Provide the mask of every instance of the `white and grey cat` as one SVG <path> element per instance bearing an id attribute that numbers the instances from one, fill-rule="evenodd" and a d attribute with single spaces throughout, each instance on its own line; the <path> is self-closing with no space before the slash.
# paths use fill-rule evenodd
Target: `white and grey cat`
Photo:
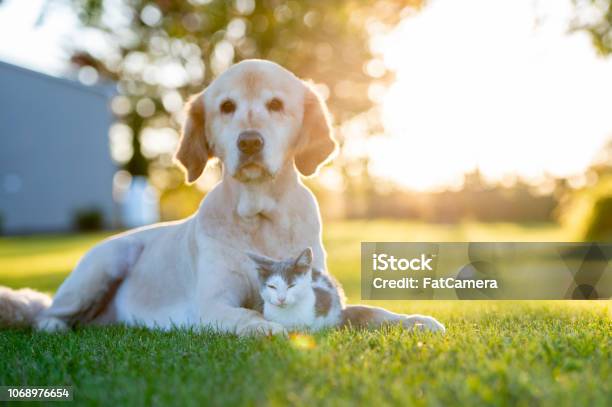
<path id="1" fill-rule="evenodd" d="M 291 330 L 306 328 L 315 331 L 327 327 L 337 326 L 341 323 L 344 295 L 340 286 L 332 277 L 321 271 L 312 267 L 313 254 L 311 248 L 307 248 L 295 258 L 290 258 L 283 260 L 276 260 L 249 252 L 249 257 L 256 263 L 260 287 L 260 294 L 263 301 L 263 314 L 265 319 L 278 323 Z"/>

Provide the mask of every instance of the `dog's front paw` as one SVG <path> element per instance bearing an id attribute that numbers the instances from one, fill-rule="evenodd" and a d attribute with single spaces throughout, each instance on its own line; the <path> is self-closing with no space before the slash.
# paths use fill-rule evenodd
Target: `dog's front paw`
<path id="1" fill-rule="evenodd" d="M 401 319 L 401 323 L 403 327 L 408 329 L 415 330 L 420 330 L 433 332 L 440 333 L 445 333 L 445 328 L 443 324 L 442 324 L 434 318 L 429 316 L 417 315 L 403 315 Z"/>
<path id="2" fill-rule="evenodd" d="M 237 334 L 243 336 L 263 336 L 278 335 L 287 337 L 288 333 L 286 329 L 281 325 L 277 323 L 269 321 L 255 321 L 247 324 L 238 330 Z"/>
<path id="3" fill-rule="evenodd" d="M 65 332 L 69 330 L 69 326 L 65 322 L 60 319 L 53 317 L 40 317 L 36 322 L 36 329 L 39 331 L 51 333 Z"/>

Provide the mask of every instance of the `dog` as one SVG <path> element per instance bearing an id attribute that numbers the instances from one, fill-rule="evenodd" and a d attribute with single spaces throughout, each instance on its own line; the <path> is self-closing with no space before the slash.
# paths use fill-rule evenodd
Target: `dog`
<path id="1" fill-rule="evenodd" d="M 302 182 L 300 176 L 311 177 L 336 151 L 328 109 L 313 87 L 279 65 L 265 60 L 246 60 L 232 66 L 188 102 L 185 121 L 175 158 L 185 172 L 188 183 L 196 182 L 210 159 L 217 158 L 223 166 L 222 179 L 207 195 L 194 215 L 181 221 L 159 224 L 127 232 L 104 241 L 89 251 L 59 288 L 50 306 L 44 307 L 32 321 L 38 330 L 50 332 L 62 331 L 76 325 L 119 323 L 168 329 L 174 327 L 209 327 L 216 331 L 242 335 L 287 333 L 282 325 L 265 320 L 255 305 L 258 294 L 257 273 L 245 253 L 252 252 L 275 258 L 295 256 L 305 247 L 313 247 L 313 267 L 326 271 L 326 256 L 321 237 L 321 220 L 317 200 Z M 397 314 L 383 309 L 361 305 L 347 305 L 343 311 L 343 323 L 349 326 L 375 328 L 388 323 L 443 333 L 445 327 L 430 316 Z"/>

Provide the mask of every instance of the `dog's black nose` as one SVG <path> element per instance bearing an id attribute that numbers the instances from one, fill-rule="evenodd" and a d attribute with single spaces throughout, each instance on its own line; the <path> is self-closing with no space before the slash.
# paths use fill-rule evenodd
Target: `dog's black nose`
<path id="1" fill-rule="evenodd" d="M 259 132 L 251 130 L 245 131 L 240 134 L 237 142 L 239 150 L 244 153 L 250 155 L 260 152 L 262 150 L 264 143 L 263 139 Z"/>

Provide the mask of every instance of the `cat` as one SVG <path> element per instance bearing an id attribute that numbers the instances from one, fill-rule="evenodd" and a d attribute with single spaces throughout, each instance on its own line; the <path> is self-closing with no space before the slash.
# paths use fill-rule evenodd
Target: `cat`
<path id="1" fill-rule="evenodd" d="M 251 253 L 247 253 L 256 265 L 260 287 L 260 295 L 263 302 L 263 315 L 265 319 L 282 325 L 289 330 L 297 330 L 304 329 L 315 331 L 328 327 L 340 326 L 342 319 L 342 312 L 344 305 L 344 295 L 340 286 L 330 275 L 312 267 L 313 252 L 310 247 L 302 251 L 298 257 L 281 260 L 277 260 Z"/>

